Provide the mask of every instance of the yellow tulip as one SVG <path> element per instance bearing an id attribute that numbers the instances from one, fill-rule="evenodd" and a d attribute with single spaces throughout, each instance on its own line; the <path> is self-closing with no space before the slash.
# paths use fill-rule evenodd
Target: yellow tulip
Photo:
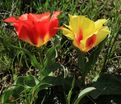
<path id="1" fill-rule="evenodd" d="M 104 25 L 107 21 L 106 19 L 100 19 L 96 21 L 95 22 L 89 19 L 84 16 L 80 16 L 74 15 L 75 16 L 69 15 L 70 21 L 69 20 L 69 25 L 65 25 L 61 28 L 62 30 L 64 35 L 73 41 L 73 44 L 80 49 L 80 50 L 84 52 L 88 52 L 90 50 L 94 47 L 98 45 L 99 43 L 105 39 L 110 32 L 109 28 L 108 27 Z"/>

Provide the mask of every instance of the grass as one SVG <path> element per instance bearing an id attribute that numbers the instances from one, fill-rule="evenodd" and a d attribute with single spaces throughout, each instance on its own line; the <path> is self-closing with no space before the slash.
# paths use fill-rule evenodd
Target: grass
<path id="1" fill-rule="evenodd" d="M 5 88 L 9 88 L 18 76 L 27 75 L 31 75 L 34 73 L 35 76 L 37 76 L 38 70 L 35 70 L 33 66 L 32 66 L 28 55 L 21 50 L 19 49 L 21 48 L 29 50 L 31 53 L 35 54 L 35 55 L 40 62 L 41 62 L 41 58 L 45 57 L 44 56 L 43 52 L 44 52 L 49 49 L 48 48 L 52 46 L 53 40 L 49 43 L 38 49 L 24 42 L 18 39 L 14 30 L 11 26 L 4 23 L 3 20 L 4 19 L 10 16 L 15 15 L 13 16 L 18 16 L 26 12 L 32 12 L 37 13 L 48 12 L 48 11 L 52 12 L 56 10 L 60 10 L 62 12 L 60 17 L 58 18 L 62 21 L 60 21 L 60 27 L 63 23 L 67 24 L 68 22 L 68 14 L 75 14 L 84 15 L 91 19 L 95 21 L 96 20 L 101 18 L 105 18 L 108 19 L 108 25 L 110 28 L 111 32 L 110 36 L 106 39 L 106 43 L 103 47 L 103 49 L 100 54 L 94 69 L 89 73 L 88 74 L 87 82 L 90 81 L 100 74 L 106 72 L 112 74 L 120 74 L 121 65 L 121 11 L 121 0 L 59 0 L 49 0 L 44 3 L 40 3 L 39 0 L 34 0 L 30 2 L 21 3 L 25 0 L 2 0 L 0 3 L 0 8 L 1 6 L 0 13 L 0 72 L 1 84 L 0 82 L 1 90 L 0 89 L 1 96 L 4 91 Z M 75 75 L 78 71 L 76 68 L 77 72 L 73 69 L 71 65 L 69 67 L 69 63 L 75 65 L 76 61 L 75 62 L 76 56 L 74 52 L 75 52 L 73 46 L 70 41 L 66 41 L 68 40 L 63 36 L 62 37 L 62 32 L 59 32 L 55 38 L 54 42 L 57 39 L 61 40 L 56 42 L 62 45 L 63 43 L 65 47 L 57 51 L 58 53 L 58 62 L 59 62 L 63 65 L 74 72 Z M 74 57 L 73 59 L 67 58 L 69 57 Z M 46 96 L 42 99 L 46 99 L 47 97 Z M 58 75 L 61 72 L 57 72 Z M 72 52 L 69 50 L 73 50 Z"/>

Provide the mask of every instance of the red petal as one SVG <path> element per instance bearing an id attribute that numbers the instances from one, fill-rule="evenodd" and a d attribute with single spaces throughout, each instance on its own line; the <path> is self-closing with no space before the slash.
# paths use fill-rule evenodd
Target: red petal
<path id="1" fill-rule="evenodd" d="M 4 20 L 4 22 L 9 22 L 13 23 L 17 21 L 15 17 L 11 16 L 13 17 L 10 17 Z"/>
<path id="2" fill-rule="evenodd" d="M 14 26 L 18 35 L 18 36 L 21 40 L 28 41 L 30 32 L 26 23 L 20 22 L 19 23 L 15 23 Z M 30 27 L 30 26 L 29 25 L 29 27 Z M 31 30 L 31 29 L 30 28 L 30 30 Z"/>
<path id="3" fill-rule="evenodd" d="M 96 35 L 94 33 L 92 36 L 87 39 L 86 44 L 86 48 L 91 49 L 94 45 L 96 41 Z"/>
<path id="4" fill-rule="evenodd" d="M 22 24 L 18 22 L 16 23 L 14 23 L 13 26 L 14 26 L 18 36 L 19 36 L 19 34 Z"/>
<path id="5" fill-rule="evenodd" d="M 30 20 L 37 22 L 38 21 L 42 21 L 48 19 L 50 19 L 50 13 L 37 14 L 35 14 L 29 13 L 28 18 Z"/>
<path id="6" fill-rule="evenodd" d="M 38 37 L 37 36 L 35 28 L 33 26 L 32 21 L 24 21 L 26 22 L 21 22 L 14 24 L 15 27 L 18 35 L 20 39 L 26 42 L 30 43 L 34 45 L 37 45 L 37 41 L 38 43 L 37 39 Z M 33 31 L 34 29 L 35 31 Z"/>
<path id="7" fill-rule="evenodd" d="M 49 28 L 49 32 L 50 36 L 51 36 L 55 35 L 58 29 L 59 21 L 57 17 L 60 13 L 60 11 L 55 11 L 52 16 L 50 21 Z"/>
<path id="8" fill-rule="evenodd" d="M 37 34 L 39 34 L 39 36 L 41 39 L 42 40 L 43 40 L 45 36 L 48 32 L 49 22 L 49 20 L 45 20 L 47 21 L 42 21 L 35 24 L 36 28 Z"/>
<path id="9" fill-rule="evenodd" d="M 27 13 L 22 15 L 19 17 L 19 20 L 23 21 L 28 20 L 28 14 Z"/>
<path id="10" fill-rule="evenodd" d="M 32 44 L 37 45 L 38 43 L 39 34 L 38 34 L 36 30 L 35 23 L 34 25 L 32 21 L 26 21 L 26 23 L 24 25 L 26 30 L 25 30 L 27 34 L 28 38 Z"/>
<path id="11" fill-rule="evenodd" d="M 50 19 L 50 13 L 48 12 L 42 14 L 38 14 L 37 19 L 38 17 L 38 21 L 42 21 Z"/>
<path id="12" fill-rule="evenodd" d="M 57 18 L 60 14 L 62 12 L 58 11 L 54 11 L 52 17 L 53 18 Z"/>
<path id="13" fill-rule="evenodd" d="M 54 19 L 50 21 L 49 28 L 49 32 L 50 36 L 51 36 L 55 35 L 58 29 L 58 23 L 59 25 L 58 19 Z"/>

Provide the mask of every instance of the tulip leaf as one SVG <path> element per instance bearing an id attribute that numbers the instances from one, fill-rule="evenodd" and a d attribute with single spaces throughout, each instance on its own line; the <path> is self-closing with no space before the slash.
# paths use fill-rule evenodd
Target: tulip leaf
<path id="1" fill-rule="evenodd" d="M 58 85 L 65 86 L 63 87 L 70 88 L 72 80 L 72 78 L 65 78 L 65 79 L 61 77 L 58 77 L 48 76 L 44 78 L 40 83 L 46 83 L 53 86 Z M 68 86 L 70 87 L 67 87 Z"/>
<path id="2" fill-rule="evenodd" d="M 42 81 L 41 83 L 46 83 L 50 84 L 54 86 L 55 85 L 63 85 L 64 83 L 63 84 L 64 80 L 64 79 L 60 77 L 56 77 L 48 76 L 49 77 L 45 77 Z"/>
<path id="3" fill-rule="evenodd" d="M 74 103 L 75 104 L 80 104 L 78 103 L 82 100 L 81 99 L 94 90 L 95 90 L 95 87 L 89 87 L 87 88 L 86 88 L 80 92 L 77 98 Z"/>
<path id="4" fill-rule="evenodd" d="M 92 69 L 95 64 L 97 60 L 101 50 L 103 46 L 105 41 L 102 42 L 96 47 L 92 50 L 91 51 L 90 53 L 83 53 L 79 52 L 81 53 L 78 52 L 78 65 L 82 73 L 85 75 Z"/>
<path id="5" fill-rule="evenodd" d="M 52 47 L 48 49 L 46 53 L 46 58 L 50 59 L 50 60 L 54 58 L 55 58 L 56 53 L 56 49 L 55 51 L 56 47 Z"/>
<path id="6" fill-rule="evenodd" d="M 52 47 L 48 49 L 45 55 L 46 55 L 44 59 L 44 66 L 42 72 L 42 73 L 44 76 L 48 76 L 49 73 L 59 68 L 60 66 L 61 65 L 55 62 L 56 55 L 57 53 L 56 52 L 56 48 L 59 46 L 54 46 L 56 47 Z"/>
<path id="7" fill-rule="evenodd" d="M 46 62 L 44 64 L 45 66 L 53 63 L 54 61 L 55 63 L 55 59 L 57 54 L 56 50 L 59 46 L 58 45 L 50 48 L 49 48 L 45 54 L 44 62 Z"/>
<path id="8" fill-rule="evenodd" d="M 24 87 L 20 86 L 12 86 L 12 87 L 5 91 L 2 96 L 2 104 L 15 104 L 16 98 L 17 100 L 20 96 L 20 95 L 24 89 Z"/>
<path id="9" fill-rule="evenodd" d="M 37 83 L 37 79 L 34 78 L 36 77 L 30 76 L 22 76 L 18 77 L 15 83 L 15 85 L 21 85 L 25 87 L 26 86 L 30 87 L 34 87 Z"/>
<path id="10" fill-rule="evenodd" d="M 46 66 L 42 72 L 41 71 L 42 75 L 47 76 L 52 72 L 56 70 L 61 67 L 60 64 L 56 63 L 52 63 L 52 64 Z"/>
<path id="11" fill-rule="evenodd" d="M 67 104 L 70 104 L 71 102 L 72 91 L 73 91 L 75 83 L 75 78 L 73 78 L 72 85 L 70 90 L 67 96 Z"/>
<path id="12" fill-rule="evenodd" d="M 30 55 L 31 63 L 34 67 L 40 70 L 42 69 L 41 64 L 42 63 L 39 63 L 36 57 L 34 56 L 36 55 Z"/>
<path id="13" fill-rule="evenodd" d="M 92 69 L 96 62 L 102 49 L 104 45 L 106 40 L 107 40 L 107 38 L 105 39 L 96 47 L 95 47 L 94 51 L 93 49 L 91 53 L 90 51 L 90 54 L 87 55 L 88 59 L 89 59 L 87 63 L 86 64 L 86 68 L 85 66 L 86 72 L 87 73 Z"/>
<path id="14" fill-rule="evenodd" d="M 90 85 L 93 86 L 97 89 L 91 93 L 91 95 L 94 99 L 101 95 L 121 95 L 121 90 L 120 92 L 121 84 L 121 76 L 119 75 L 112 75 L 106 74 L 102 75 L 99 77 L 97 81 Z"/>

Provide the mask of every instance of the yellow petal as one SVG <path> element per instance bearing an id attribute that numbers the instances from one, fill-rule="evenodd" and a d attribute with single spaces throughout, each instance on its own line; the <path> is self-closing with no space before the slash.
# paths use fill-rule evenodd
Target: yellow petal
<path id="1" fill-rule="evenodd" d="M 70 39 L 73 40 L 74 38 L 74 33 L 69 29 L 62 27 L 61 28 L 62 30 L 64 35 Z"/>
<path id="2" fill-rule="evenodd" d="M 95 31 L 96 31 L 102 28 L 102 26 L 108 21 L 105 19 L 100 19 L 96 21 L 95 24 Z"/>
<path id="3" fill-rule="evenodd" d="M 95 29 L 95 26 L 94 21 L 91 20 L 83 16 L 80 16 L 80 25 L 81 23 L 80 27 L 82 28 L 83 34 L 83 39 L 88 37 L 89 36 L 94 33 Z"/>
<path id="4" fill-rule="evenodd" d="M 96 45 L 97 45 L 106 38 L 107 35 L 110 34 L 110 31 L 108 27 L 106 26 L 103 27 L 103 28 L 99 30 L 96 34 L 97 38 Z"/>
<path id="5" fill-rule="evenodd" d="M 79 34 L 78 33 L 80 29 L 80 17 L 75 15 L 74 16 L 70 15 L 69 14 L 70 22 L 69 20 L 69 25 L 72 29 L 72 30 L 75 34 Z"/>
<path id="6" fill-rule="evenodd" d="M 81 30 L 83 33 L 83 38 L 86 38 L 87 37 L 95 31 L 95 26 L 94 21 L 93 21 L 89 19 L 84 16 L 73 16 L 69 15 L 70 19 L 70 20 L 69 24 L 73 31 L 74 31 L 75 35 L 78 35 L 80 32 Z"/>

